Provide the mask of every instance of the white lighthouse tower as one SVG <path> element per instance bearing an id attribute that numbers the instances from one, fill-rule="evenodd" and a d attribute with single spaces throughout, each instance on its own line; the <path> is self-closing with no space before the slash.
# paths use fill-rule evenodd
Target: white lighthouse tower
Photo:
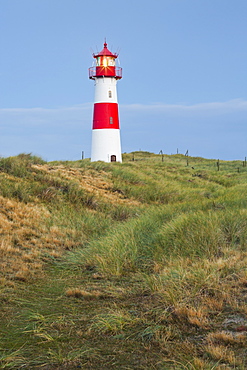
<path id="1" fill-rule="evenodd" d="M 89 78 L 94 80 L 95 84 L 94 113 L 93 114 L 92 140 L 91 155 L 91 161 L 118 162 L 122 162 L 121 150 L 119 118 L 118 111 L 117 90 L 116 86 L 118 80 L 122 78 L 122 67 L 116 67 L 116 61 L 118 54 L 112 52 L 107 48 L 107 44 L 105 41 L 103 51 L 92 55 L 96 60 L 96 66 L 89 68 Z"/>

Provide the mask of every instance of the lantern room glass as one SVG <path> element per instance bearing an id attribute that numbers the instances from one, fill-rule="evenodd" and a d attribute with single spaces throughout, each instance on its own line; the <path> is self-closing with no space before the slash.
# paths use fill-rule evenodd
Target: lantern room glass
<path id="1" fill-rule="evenodd" d="M 115 66 L 115 58 L 104 56 L 98 56 L 96 59 L 96 66 L 101 66 L 106 67 L 111 66 Z"/>

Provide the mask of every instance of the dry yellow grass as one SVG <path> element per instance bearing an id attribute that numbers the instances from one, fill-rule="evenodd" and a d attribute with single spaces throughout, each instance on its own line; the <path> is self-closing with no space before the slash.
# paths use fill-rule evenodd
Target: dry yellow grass
<path id="1" fill-rule="evenodd" d="M 247 341 L 247 337 L 245 333 L 240 333 L 228 331 L 224 330 L 225 331 L 221 331 L 210 333 L 208 334 L 206 339 L 209 344 L 224 344 L 222 345 L 235 344 L 244 345 Z"/>
<path id="2" fill-rule="evenodd" d="M 10 200 L 0 196 L 0 268 L 0 277 L 4 277 L 5 280 L 18 280 L 25 281 L 36 276 L 42 276 L 42 270 L 46 256 L 59 257 L 64 250 L 69 247 L 69 240 L 66 239 L 66 230 L 62 230 L 57 227 L 49 227 L 47 221 L 50 216 L 49 212 L 42 205 L 28 204 L 24 204 L 15 200 Z"/>
<path id="3" fill-rule="evenodd" d="M 72 228 L 68 229 L 57 226 L 48 226 L 48 222 L 50 214 L 46 206 L 43 206 L 35 197 L 32 203 L 25 204 L 17 200 L 4 198 L 0 196 L 0 277 L 4 276 L 5 281 L 11 280 L 12 281 L 18 280 L 25 281 L 37 276 L 42 276 L 42 270 L 44 263 L 44 257 L 50 256 L 55 258 L 60 257 L 64 250 L 69 249 L 75 245 L 75 237 L 76 231 Z M 121 204 L 138 205 L 137 201 L 129 199 L 125 199 L 123 195 L 117 192 L 112 192 L 112 187 L 111 174 L 103 171 L 74 169 L 60 165 L 56 166 L 31 164 L 33 176 L 40 171 L 51 175 L 53 179 L 63 179 L 71 181 L 78 184 L 80 188 L 90 193 L 97 199 L 105 201 L 114 204 Z M 20 184 L 23 181 L 10 174 L 4 174 L 5 178 Z M 46 198 L 51 195 L 45 194 Z"/>
<path id="4" fill-rule="evenodd" d="M 233 351 L 226 347 L 221 345 L 215 346 L 217 345 L 209 345 L 205 347 L 205 349 L 206 351 L 213 360 L 224 361 L 228 363 L 230 365 L 236 366 L 237 365 L 241 365 L 242 362 L 239 360 L 237 360 L 235 355 Z"/>
<path id="5" fill-rule="evenodd" d="M 187 321 L 189 323 L 195 326 L 203 328 L 207 328 L 209 323 L 207 316 L 207 311 L 201 307 L 196 309 L 197 308 L 185 306 L 177 306 L 179 307 L 175 307 L 174 312 L 178 319 Z"/>
<path id="6" fill-rule="evenodd" d="M 103 298 L 104 297 L 104 293 L 103 295 L 102 292 L 95 290 L 90 292 L 80 288 L 71 288 L 66 291 L 66 295 L 67 297 L 82 298 L 87 300 Z"/>
<path id="7" fill-rule="evenodd" d="M 121 193 L 117 192 L 112 192 L 113 183 L 111 178 L 111 174 L 110 172 L 91 170 L 93 169 L 83 170 L 79 169 L 71 168 L 61 165 L 56 166 L 52 166 L 45 164 L 43 165 L 32 165 L 32 168 L 36 170 L 42 170 L 48 174 L 52 174 L 64 179 L 74 181 L 72 182 L 77 182 L 79 186 L 88 192 L 93 194 L 97 198 L 104 199 L 109 202 L 114 203 L 133 205 L 137 205 L 141 204 L 136 200 L 132 199 L 125 199 Z"/>

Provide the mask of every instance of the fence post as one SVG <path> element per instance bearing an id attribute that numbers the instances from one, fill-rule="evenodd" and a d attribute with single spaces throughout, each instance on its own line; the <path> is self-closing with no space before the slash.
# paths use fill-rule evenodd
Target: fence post
<path id="1" fill-rule="evenodd" d="M 162 150 L 160 150 L 159 154 L 163 155 L 162 156 L 162 163 L 164 160 L 164 155 Z"/>
<path id="2" fill-rule="evenodd" d="M 187 160 L 187 166 L 189 166 L 188 153 L 188 149 L 185 154 L 185 155 L 187 158 L 186 162 Z"/>
<path id="3" fill-rule="evenodd" d="M 219 172 L 220 167 L 219 158 L 217 161 L 217 166 Z"/>

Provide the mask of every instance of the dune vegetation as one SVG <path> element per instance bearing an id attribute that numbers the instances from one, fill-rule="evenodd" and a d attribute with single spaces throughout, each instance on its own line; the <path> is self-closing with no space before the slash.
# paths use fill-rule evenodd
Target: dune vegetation
<path id="1" fill-rule="evenodd" d="M 71 162 L 47 162 L 30 154 L 21 154 L 15 157 L 0 159 L 0 369 L 153 369 L 222 370 L 247 368 L 247 172 L 246 161 L 222 161 L 177 155 L 157 155 L 146 152 L 123 154 L 123 163 L 91 162 L 87 159 Z"/>

